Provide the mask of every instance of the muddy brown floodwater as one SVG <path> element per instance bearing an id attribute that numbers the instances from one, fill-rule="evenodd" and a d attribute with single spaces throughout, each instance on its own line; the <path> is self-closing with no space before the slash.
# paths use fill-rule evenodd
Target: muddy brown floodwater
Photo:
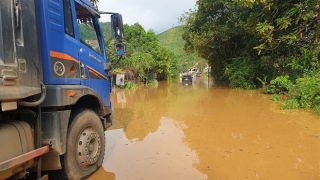
<path id="1" fill-rule="evenodd" d="M 320 117 L 310 112 L 302 110 L 280 110 L 278 105 L 271 101 L 271 96 L 261 94 L 257 91 L 244 91 L 215 87 L 207 87 L 206 81 L 204 77 L 195 79 L 193 85 L 185 86 L 177 82 L 161 82 L 158 87 L 141 88 L 135 91 L 114 90 L 112 96 L 115 113 L 115 123 L 112 128 L 106 132 L 106 151 L 103 166 L 88 179 L 91 180 L 203 180 L 207 179 L 212 180 L 270 179 L 281 180 L 320 180 Z"/>

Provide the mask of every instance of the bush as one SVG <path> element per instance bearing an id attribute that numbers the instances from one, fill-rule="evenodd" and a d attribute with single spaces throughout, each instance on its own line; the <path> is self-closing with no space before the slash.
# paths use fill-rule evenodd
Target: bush
<path id="1" fill-rule="evenodd" d="M 129 81 L 125 84 L 124 88 L 127 89 L 137 89 L 138 87 L 134 82 L 130 81 Z"/>
<path id="2" fill-rule="evenodd" d="M 297 99 L 289 99 L 285 100 L 282 104 L 281 109 L 295 109 L 300 107 L 299 104 L 299 103 Z"/>
<path id="3" fill-rule="evenodd" d="M 290 87 L 290 82 L 284 78 L 277 80 L 275 84 L 280 84 L 283 88 L 289 90 L 288 96 L 286 100 L 282 104 L 282 109 L 306 108 L 314 110 L 316 113 L 320 114 L 320 66 L 319 62 L 320 58 L 320 48 L 319 48 L 313 52 L 302 48 L 302 52 L 301 56 L 296 59 L 293 59 L 289 65 L 292 69 L 295 77 L 300 77 L 295 80 L 295 85 Z"/>
<path id="4" fill-rule="evenodd" d="M 180 76 L 178 75 L 180 75 L 178 70 L 174 69 L 171 69 L 171 76 L 172 78 L 176 78 Z"/>
<path id="5" fill-rule="evenodd" d="M 230 82 L 229 86 L 232 88 L 247 89 L 251 89 L 255 87 L 254 84 L 254 79 L 257 69 L 257 61 L 251 58 L 252 57 L 248 57 L 244 56 L 246 57 L 232 58 L 232 63 L 227 65 L 226 68 L 225 74 L 227 75 Z"/>
<path id="6" fill-rule="evenodd" d="M 313 109 L 316 113 L 320 115 L 320 105 L 316 105 L 318 106 L 313 107 Z"/>
<path id="7" fill-rule="evenodd" d="M 278 95 L 273 95 L 272 98 L 273 101 L 278 102 L 279 100 L 280 99 Z"/>
<path id="8" fill-rule="evenodd" d="M 306 72 L 302 78 L 298 78 L 294 87 L 289 91 L 289 95 L 287 99 L 283 104 L 283 108 L 286 109 L 299 108 L 297 107 L 304 108 L 308 108 L 312 109 L 317 112 L 320 113 L 320 72 L 319 70 L 316 70 L 312 71 Z"/>
<path id="9" fill-rule="evenodd" d="M 274 79 L 270 81 L 270 85 L 267 91 L 267 92 L 271 93 L 282 94 L 286 93 L 292 88 L 293 84 L 289 78 L 289 76 L 287 75 L 283 76 L 279 76 Z"/>
<path id="10" fill-rule="evenodd" d="M 148 82 L 149 85 L 158 86 L 159 82 L 155 79 L 153 79 Z"/>
<path id="11" fill-rule="evenodd" d="M 298 94 L 299 103 L 302 108 L 311 108 L 320 105 L 320 76 L 318 72 L 318 77 L 314 76 L 310 77 L 305 77 L 297 79 L 297 82 L 295 90 L 296 92 L 295 94 L 299 93 Z"/>

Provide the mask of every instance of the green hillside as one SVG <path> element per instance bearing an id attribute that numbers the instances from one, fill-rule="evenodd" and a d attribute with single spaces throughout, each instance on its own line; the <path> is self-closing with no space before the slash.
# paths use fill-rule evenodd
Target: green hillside
<path id="1" fill-rule="evenodd" d="M 84 24 L 80 24 L 79 26 L 80 32 L 82 38 L 85 39 L 91 40 L 96 39 L 96 36 L 95 31 L 91 30 L 93 29 L 88 28 L 88 26 Z M 111 23 L 109 22 L 100 22 L 101 27 L 105 40 L 111 39 L 112 38 L 111 29 Z"/>
<path id="2" fill-rule="evenodd" d="M 183 26 L 178 26 L 170 29 L 158 35 L 157 36 L 159 40 L 161 46 L 163 46 L 175 53 L 178 59 L 179 70 L 184 72 L 192 66 L 198 62 L 200 67 L 197 68 L 202 68 L 204 65 L 204 60 L 203 60 L 198 57 L 194 55 L 188 55 L 184 52 L 183 48 L 184 42 L 182 38 L 183 28 Z"/>

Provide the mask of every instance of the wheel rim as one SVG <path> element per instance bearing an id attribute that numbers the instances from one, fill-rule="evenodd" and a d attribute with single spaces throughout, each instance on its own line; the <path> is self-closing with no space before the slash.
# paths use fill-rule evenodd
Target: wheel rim
<path id="1" fill-rule="evenodd" d="M 77 146 L 77 153 L 76 158 L 79 165 L 81 169 L 87 169 L 92 165 L 97 162 L 99 158 L 101 149 L 101 143 L 99 135 L 93 128 L 89 126 L 90 127 L 85 127 L 81 132 L 78 137 Z"/>

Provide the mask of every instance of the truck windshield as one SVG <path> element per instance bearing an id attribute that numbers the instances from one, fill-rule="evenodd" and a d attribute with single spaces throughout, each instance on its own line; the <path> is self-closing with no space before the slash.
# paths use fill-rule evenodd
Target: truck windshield
<path id="1" fill-rule="evenodd" d="M 95 51 L 99 54 L 102 55 L 102 49 L 101 51 L 100 41 L 98 37 L 99 33 L 99 29 L 97 27 L 97 21 L 96 17 L 95 17 L 84 9 L 79 6 L 76 7 L 77 16 L 77 20 L 79 27 L 80 41 L 87 46 Z"/>

